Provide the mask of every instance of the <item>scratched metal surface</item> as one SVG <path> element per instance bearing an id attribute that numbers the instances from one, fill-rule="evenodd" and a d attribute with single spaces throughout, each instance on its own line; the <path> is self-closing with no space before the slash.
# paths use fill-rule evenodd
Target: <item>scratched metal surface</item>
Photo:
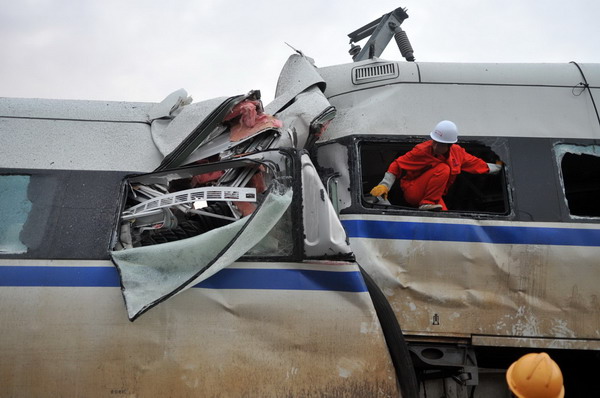
<path id="1" fill-rule="evenodd" d="M 0 305 L 3 321 L 0 325 L 0 377 L 3 395 L 14 397 L 47 396 L 121 396 L 134 397 L 157 396 L 174 397 L 197 396 L 210 397 L 355 396 L 398 397 L 393 367 L 372 305 L 367 292 L 354 293 L 326 291 L 250 290 L 191 289 L 153 309 L 133 323 L 128 322 L 119 287 L 0 287 Z M 53 261 L 53 266 L 97 266 L 101 262 Z M 356 269 L 345 265 L 305 264 L 304 269 Z M 17 265 L 42 264 L 37 261 L 14 260 Z M 291 267 L 272 263 L 269 267 Z M 244 267 L 261 266 L 245 263 Z"/>
<path id="2" fill-rule="evenodd" d="M 597 286 L 600 246 L 583 246 L 528 244 L 507 244 L 453 241 L 351 238 L 351 245 L 359 263 L 371 273 L 390 301 L 404 331 L 408 334 L 428 336 L 470 337 L 475 335 L 514 338 L 512 343 L 506 342 L 500 345 L 564 348 L 600 349 L 600 309 Z M 444 223 L 462 223 L 472 225 L 512 225 L 516 227 L 521 223 L 445 219 Z M 565 224 L 535 223 L 535 226 L 568 228 Z M 598 225 L 580 225 L 576 228 L 586 228 L 597 233 Z M 431 219 L 411 218 L 403 221 L 433 222 Z M 361 216 L 366 219 L 385 219 L 385 216 Z M 360 216 L 345 216 L 352 219 Z"/>

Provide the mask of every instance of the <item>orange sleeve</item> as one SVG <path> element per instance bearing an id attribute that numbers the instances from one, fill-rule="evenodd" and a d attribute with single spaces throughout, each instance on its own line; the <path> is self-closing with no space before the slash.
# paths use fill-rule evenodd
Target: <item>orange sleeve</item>
<path id="1" fill-rule="evenodd" d="M 486 162 L 479 158 L 470 154 L 465 150 L 461 146 L 461 170 L 468 173 L 477 174 L 483 174 L 489 172 L 489 168 Z"/>

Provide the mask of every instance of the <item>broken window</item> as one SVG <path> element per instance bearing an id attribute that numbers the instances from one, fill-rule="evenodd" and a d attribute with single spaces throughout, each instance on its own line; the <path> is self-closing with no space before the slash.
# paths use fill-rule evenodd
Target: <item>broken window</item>
<path id="1" fill-rule="evenodd" d="M 555 147 L 556 152 L 559 160 L 563 186 L 567 204 L 571 215 L 594 217 L 600 217 L 600 209 L 597 205 L 597 201 L 600 196 L 600 146 L 585 146 L 561 144 Z"/>
<path id="2" fill-rule="evenodd" d="M 497 175 L 460 173 L 444 199 L 450 211 L 498 214 L 509 214 L 508 190 L 503 171 Z M 393 160 L 410 151 L 419 141 L 401 142 L 392 142 L 388 141 L 362 142 L 360 146 L 360 163 L 363 205 L 367 207 L 373 207 L 375 198 L 370 195 L 370 190 L 379 183 Z M 461 142 L 460 145 L 469 153 L 482 159 L 488 163 L 494 163 L 500 160 L 498 155 L 489 147 L 477 142 Z M 389 204 L 385 203 L 384 205 L 399 209 L 415 209 L 404 200 L 403 193 L 397 180 L 393 185 L 388 196 Z"/>
<path id="3" fill-rule="evenodd" d="M 253 214 L 273 183 L 279 179 L 290 179 L 283 175 L 279 167 L 286 164 L 285 158 L 277 152 L 269 152 L 239 160 L 219 163 L 205 164 L 129 178 L 126 182 L 125 203 L 121 218 L 121 223 L 114 249 L 121 250 L 149 246 L 178 241 L 200 235 L 228 225 Z M 290 256 L 293 252 L 293 241 L 291 235 L 291 212 L 287 211 L 264 239 L 247 253 L 248 256 Z"/>
<path id="4" fill-rule="evenodd" d="M 18 254 L 27 252 L 27 247 L 21 240 L 20 235 L 27 220 L 33 204 L 29 201 L 27 193 L 30 179 L 29 175 L 2 175 L 0 178 L 0 211 L 3 221 L 0 230 L 0 253 L 11 254 Z"/>
<path id="5" fill-rule="evenodd" d="M 254 256 L 266 257 L 291 255 L 295 247 L 291 219 L 292 215 L 293 179 L 288 168 L 291 163 L 284 153 L 279 151 L 267 151 L 234 160 L 205 164 L 131 177 L 126 180 L 125 202 L 117 239 L 111 256 L 118 269 L 127 309 L 131 320 L 163 301 L 203 281 L 234 262 L 247 253 Z"/>

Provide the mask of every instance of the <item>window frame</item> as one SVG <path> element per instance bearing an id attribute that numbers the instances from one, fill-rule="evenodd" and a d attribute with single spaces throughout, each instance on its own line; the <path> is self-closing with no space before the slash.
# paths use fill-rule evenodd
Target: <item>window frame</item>
<path id="1" fill-rule="evenodd" d="M 585 222 L 585 221 L 596 222 L 600 219 L 600 212 L 596 215 L 575 214 L 570 204 L 567 183 L 565 179 L 565 172 L 563 164 L 566 155 L 574 155 L 572 156 L 583 155 L 592 156 L 597 158 L 596 162 L 600 163 L 600 145 L 594 140 L 576 140 L 562 141 L 554 142 L 553 150 L 557 166 L 559 185 L 562 191 L 562 198 L 564 203 L 565 211 L 570 220 L 574 221 Z"/>
<path id="2" fill-rule="evenodd" d="M 413 207 L 406 206 L 369 204 L 365 200 L 365 193 L 363 192 L 364 176 L 362 157 L 362 150 L 364 145 L 390 145 L 407 148 L 406 152 L 417 144 L 429 140 L 423 136 L 376 136 L 354 136 L 351 144 L 348 145 L 351 159 L 349 163 L 357 166 L 351 168 L 351 180 L 354 194 L 351 208 L 341 212 L 367 214 L 372 213 L 379 214 L 383 213 L 387 214 L 411 216 L 466 218 L 479 219 L 514 219 L 514 204 L 509 175 L 504 167 L 499 176 L 489 176 L 500 179 L 505 210 L 501 213 L 466 210 L 449 209 L 448 211 L 438 212 L 423 211 Z M 461 137 L 459 144 L 469 152 L 470 147 L 486 148 L 506 163 L 509 159 L 506 153 L 494 147 L 497 143 L 481 137 Z M 382 170 L 381 178 L 386 171 Z"/>
<path id="3" fill-rule="evenodd" d="M 120 184 L 124 176 L 131 172 L 98 170 L 30 169 L 5 169 L 0 169 L 0 176 L 13 175 L 28 175 L 30 179 L 27 190 L 28 200 L 33 204 L 21 232 L 21 240 L 28 250 L 23 253 L 0 253 L 0 258 L 14 259 L 91 260 L 109 260 L 109 251 L 112 239 L 112 233 L 118 217 Z M 81 184 L 87 185 L 91 182 L 95 182 L 91 189 L 78 189 Z M 86 222 L 80 223 L 83 218 Z"/>

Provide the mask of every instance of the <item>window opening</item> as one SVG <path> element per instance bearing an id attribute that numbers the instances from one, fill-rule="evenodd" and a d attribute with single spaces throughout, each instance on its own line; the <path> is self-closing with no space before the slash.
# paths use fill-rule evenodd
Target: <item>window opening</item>
<path id="1" fill-rule="evenodd" d="M 121 215 L 121 224 L 114 250 L 122 250 L 139 247 L 156 245 L 191 238 L 230 224 L 253 213 L 267 193 L 269 187 L 274 180 L 282 181 L 282 177 L 268 161 L 241 160 L 234 162 L 194 166 L 171 171 L 132 177 L 126 181 L 126 190 L 125 201 Z M 291 213 L 289 208 L 276 225 L 259 244 L 248 252 L 247 256 L 271 257 L 292 255 L 294 247 L 291 230 Z"/>
<path id="2" fill-rule="evenodd" d="M 564 191 L 570 214 L 578 216 L 596 217 L 600 217 L 600 209 L 597 205 L 597 201 L 600 196 L 600 147 L 592 146 L 587 147 L 571 145 L 558 145 L 559 154 L 563 154 L 560 162 Z"/>
<path id="3" fill-rule="evenodd" d="M 483 174 L 479 175 L 464 172 L 459 175 L 444 198 L 449 211 L 459 212 L 501 214 L 509 214 L 508 191 L 504 171 L 496 175 Z M 415 139 L 407 142 L 362 142 L 360 146 L 361 178 L 362 198 L 364 207 L 374 207 L 374 199 L 370 194 L 370 190 L 380 182 L 392 161 L 411 150 L 419 141 Z M 482 159 L 488 163 L 494 163 L 502 159 L 489 147 L 477 142 L 460 142 L 459 144 L 469 153 Z M 408 210 L 417 209 L 406 202 L 398 181 L 395 181 L 388 195 L 389 204 L 382 204 L 392 208 Z"/>

